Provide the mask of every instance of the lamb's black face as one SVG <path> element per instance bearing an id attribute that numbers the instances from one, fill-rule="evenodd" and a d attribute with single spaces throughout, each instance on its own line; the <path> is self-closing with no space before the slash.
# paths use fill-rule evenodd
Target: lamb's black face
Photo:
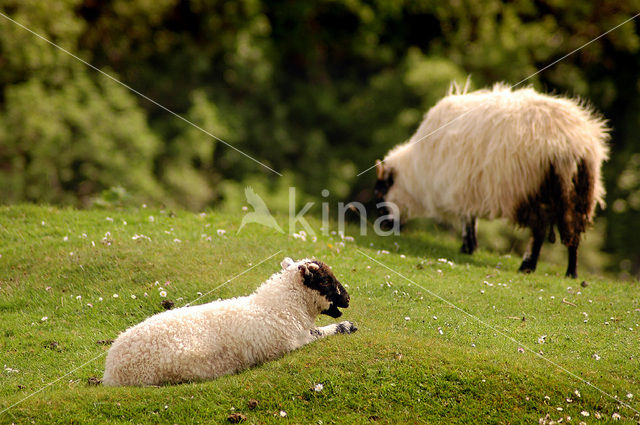
<path id="1" fill-rule="evenodd" d="M 336 278 L 331 270 L 327 265 L 320 261 L 313 261 L 299 267 L 304 280 L 304 284 L 311 289 L 316 290 L 330 302 L 330 307 L 326 310 L 322 311 L 321 314 L 325 314 L 335 318 L 341 317 L 342 313 L 338 308 L 347 308 L 349 305 L 350 297 L 346 290 Z"/>

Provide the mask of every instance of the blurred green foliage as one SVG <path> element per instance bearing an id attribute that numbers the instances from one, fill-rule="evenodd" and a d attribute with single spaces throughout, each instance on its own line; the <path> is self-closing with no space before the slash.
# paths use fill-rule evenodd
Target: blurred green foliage
<path id="1" fill-rule="evenodd" d="M 322 188 L 329 188 L 333 199 L 371 201 L 372 172 L 356 177 L 394 145 L 408 138 L 430 106 L 443 96 L 452 80 L 463 84 L 470 74 L 472 89 L 504 80 L 513 85 L 632 16 L 640 7 L 640 0 L 574 2 L 567 0 L 448 0 L 316 0 L 312 1 L 98 0 L 0 0 L 0 11 L 278 171 L 287 171 L 288 180 L 308 195 L 318 197 Z M 259 182 L 267 190 L 282 191 L 277 176 L 7 20 L 0 17 L 0 203 L 27 201 L 88 205 L 96 198 L 109 203 L 112 187 L 124 189 L 135 202 L 147 201 L 196 210 L 232 197 L 231 189 L 246 181 Z M 612 125 L 612 158 L 605 170 L 610 208 L 604 212 L 607 220 L 605 246 L 631 273 L 640 273 L 640 246 L 634 238 L 640 231 L 640 163 L 637 139 L 640 108 L 640 29 L 636 20 L 610 33 L 527 81 L 540 90 L 584 97 L 606 116 Z"/>

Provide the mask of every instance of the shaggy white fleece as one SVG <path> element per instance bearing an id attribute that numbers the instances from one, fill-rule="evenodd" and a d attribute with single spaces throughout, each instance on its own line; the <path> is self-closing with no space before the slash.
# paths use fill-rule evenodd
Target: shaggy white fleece
<path id="1" fill-rule="evenodd" d="M 109 386 L 134 385 L 153 385 L 210 379 L 236 372 L 277 357 L 324 336 L 340 333 L 350 333 L 356 330 L 352 323 L 347 321 L 318 328 L 314 324 L 315 318 L 321 313 L 331 308 L 332 300 L 306 285 L 304 276 L 318 272 L 319 266 L 328 267 L 322 263 L 306 259 L 296 262 L 287 258 L 282 263 L 283 271 L 272 276 L 251 295 L 219 301 L 197 306 L 185 307 L 160 313 L 127 330 L 116 339 L 108 353 L 102 384 Z M 348 306 L 348 294 L 336 280 L 333 284 L 337 294 L 345 299 L 340 307 Z"/>
<path id="2" fill-rule="evenodd" d="M 505 217 L 515 221 L 516 207 L 538 190 L 552 163 L 564 189 L 568 190 L 577 171 L 577 165 L 582 159 L 594 177 L 593 201 L 589 208 L 589 218 L 593 213 L 596 203 L 603 204 L 604 189 L 600 174 L 601 163 L 608 157 L 608 130 L 604 121 L 583 104 L 572 99 L 541 94 L 530 88 L 512 90 L 504 84 L 496 84 L 492 90 L 485 89 L 469 93 L 450 93 L 429 110 L 417 131 L 408 142 L 391 150 L 384 161 L 384 168 L 399 171 L 393 174 L 394 184 L 384 200 L 398 204 L 403 217 L 459 218 L 480 217 L 494 218 Z"/>

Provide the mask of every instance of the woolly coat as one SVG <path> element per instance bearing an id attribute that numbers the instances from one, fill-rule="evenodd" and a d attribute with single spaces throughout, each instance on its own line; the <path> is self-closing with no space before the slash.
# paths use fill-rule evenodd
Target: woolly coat
<path id="1" fill-rule="evenodd" d="M 581 160 L 588 169 L 593 180 L 587 218 L 591 220 L 596 203 L 603 204 L 604 191 L 599 168 L 608 155 L 607 145 L 608 131 L 605 122 L 582 103 L 566 98 L 541 94 L 530 88 L 513 90 L 500 83 L 492 88 L 466 93 L 450 93 L 429 110 L 419 128 L 409 141 L 392 149 L 384 160 L 385 168 L 394 169 L 394 186 L 386 200 L 398 204 L 404 217 L 459 218 L 482 217 L 492 218 L 505 217 L 515 222 L 518 206 L 538 191 L 552 165 L 568 197 Z"/>
<path id="2" fill-rule="evenodd" d="M 301 337 L 310 335 L 308 329 L 314 328 L 314 321 L 320 312 L 329 308 L 329 302 L 316 291 L 302 284 L 302 277 L 297 266 L 304 262 L 298 262 L 275 274 L 251 295 L 218 301 L 202 305 L 179 308 L 157 314 L 130 328 L 120 335 L 109 350 L 102 382 L 107 386 L 130 385 L 153 385 L 210 379 L 235 372 L 280 356 L 310 341 L 301 341 Z"/>

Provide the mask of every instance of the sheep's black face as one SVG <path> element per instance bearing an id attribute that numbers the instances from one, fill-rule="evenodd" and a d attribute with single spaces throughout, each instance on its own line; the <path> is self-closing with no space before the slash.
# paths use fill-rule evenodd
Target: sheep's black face
<path id="1" fill-rule="evenodd" d="M 374 189 L 374 194 L 377 202 L 384 202 L 386 195 L 394 182 L 393 173 L 386 173 L 386 176 L 379 177 L 376 182 Z"/>
<path id="2" fill-rule="evenodd" d="M 299 267 L 305 285 L 310 288 L 317 291 L 327 299 L 330 304 L 329 308 L 320 313 L 335 318 L 341 317 L 342 313 L 338 308 L 347 308 L 349 305 L 350 297 L 346 290 L 336 278 L 331 270 L 327 265 L 320 261 L 312 261 Z"/>
<path id="3" fill-rule="evenodd" d="M 386 217 L 392 217 L 388 208 L 385 203 L 385 199 L 394 182 L 394 174 L 392 170 L 384 169 L 381 163 L 377 162 L 377 174 L 378 172 L 376 183 L 374 189 L 374 195 L 376 199 L 376 203 L 379 216 L 385 218 L 380 221 L 380 227 L 384 230 L 388 230 L 394 227 L 394 220 Z"/>

